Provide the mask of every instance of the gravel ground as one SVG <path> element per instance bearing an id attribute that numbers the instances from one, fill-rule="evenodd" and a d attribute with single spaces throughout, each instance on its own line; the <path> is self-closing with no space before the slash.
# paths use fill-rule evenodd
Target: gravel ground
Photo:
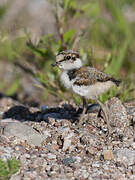
<path id="1" fill-rule="evenodd" d="M 102 114 L 98 114 L 99 109 L 98 105 L 89 106 L 87 114 L 85 116 L 85 122 L 80 129 L 77 125 L 78 114 L 81 112 L 81 107 L 77 112 L 77 107 L 74 103 L 62 102 L 56 107 L 48 107 L 44 105 L 39 109 L 37 108 L 28 108 L 9 98 L 5 97 L 0 99 L 0 115 L 1 119 L 0 124 L 0 158 L 4 160 L 15 157 L 21 161 L 21 166 L 19 172 L 14 175 L 12 175 L 11 180 L 70 180 L 76 180 L 107 180 L 105 179 L 114 180 L 135 180 L 135 136 L 134 132 L 135 116 L 135 102 L 122 104 L 120 100 L 116 98 L 112 98 L 106 102 L 109 110 L 109 117 L 112 129 L 112 134 L 108 137 L 106 137 L 107 131 L 107 127 Z"/>

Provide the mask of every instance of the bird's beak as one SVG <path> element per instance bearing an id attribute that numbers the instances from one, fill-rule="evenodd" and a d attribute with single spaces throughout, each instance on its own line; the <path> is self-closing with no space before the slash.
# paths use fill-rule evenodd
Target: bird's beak
<path id="1" fill-rule="evenodd" d="M 54 67 L 58 65 L 58 63 L 56 62 L 50 65 L 53 67 Z"/>

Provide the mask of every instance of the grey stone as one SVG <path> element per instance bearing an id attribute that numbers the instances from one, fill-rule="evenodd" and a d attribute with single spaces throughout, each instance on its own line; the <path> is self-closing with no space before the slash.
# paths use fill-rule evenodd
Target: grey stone
<path id="1" fill-rule="evenodd" d="M 114 151 L 114 156 L 116 161 L 123 163 L 128 166 L 133 165 L 135 162 L 135 150 L 131 150 L 126 148 L 122 149 L 119 149 Z"/>
<path id="2" fill-rule="evenodd" d="M 41 107 L 41 111 L 44 111 L 48 108 L 47 105 L 43 104 Z"/>
<path id="3" fill-rule="evenodd" d="M 108 106 L 109 113 L 109 117 L 111 126 L 116 128 L 119 133 L 123 132 L 127 127 L 128 125 L 129 127 L 129 122 L 127 112 L 125 107 L 119 99 L 115 97 L 112 98 L 106 102 L 107 108 Z"/>
<path id="4" fill-rule="evenodd" d="M 9 136 L 15 136 L 21 139 L 21 140 L 25 140 L 30 144 L 32 144 L 36 146 L 42 145 L 41 144 L 43 140 L 42 134 L 41 136 L 36 130 L 35 130 L 31 127 L 22 123 L 18 122 L 17 123 L 15 122 L 13 123 L 9 123 L 4 129 L 4 135 Z"/>
<path id="5" fill-rule="evenodd" d="M 51 153 L 48 153 L 48 157 L 47 155 L 48 159 L 56 159 L 56 155 Z"/>
<path id="6" fill-rule="evenodd" d="M 0 154 L 0 158 L 5 161 L 8 159 L 12 159 L 12 157 L 13 149 L 10 147 L 5 147 L 7 148 L 1 147 L 0 150 L 4 151 L 2 152 L 4 153 Z"/>
<path id="7" fill-rule="evenodd" d="M 19 176 L 18 173 L 13 175 L 12 175 L 10 179 L 11 180 L 21 180 L 22 179 L 20 174 Z"/>
<path id="8" fill-rule="evenodd" d="M 62 163 L 67 166 L 75 162 L 75 159 L 72 157 L 68 157 L 70 158 L 66 158 L 62 160 Z"/>

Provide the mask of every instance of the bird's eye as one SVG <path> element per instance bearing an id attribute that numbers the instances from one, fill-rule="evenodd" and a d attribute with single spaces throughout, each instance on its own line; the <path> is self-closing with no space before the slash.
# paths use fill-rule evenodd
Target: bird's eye
<path id="1" fill-rule="evenodd" d="M 76 57 L 74 56 L 73 55 L 72 60 L 76 60 Z"/>
<path id="2" fill-rule="evenodd" d="M 67 59 L 70 60 L 71 56 L 67 56 Z"/>

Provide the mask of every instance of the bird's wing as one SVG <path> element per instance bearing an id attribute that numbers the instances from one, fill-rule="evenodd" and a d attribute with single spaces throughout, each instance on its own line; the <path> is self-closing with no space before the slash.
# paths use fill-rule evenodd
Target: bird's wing
<path id="1" fill-rule="evenodd" d="M 95 84 L 97 82 L 105 82 L 111 80 L 112 82 L 113 78 L 112 77 L 102 72 L 97 70 L 98 69 L 87 67 L 83 67 L 81 68 L 77 71 L 75 72 L 76 78 L 76 82 L 75 80 L 74 85 L 78 85 L 79 86 L 84 85 L 86 86 Z"/>

